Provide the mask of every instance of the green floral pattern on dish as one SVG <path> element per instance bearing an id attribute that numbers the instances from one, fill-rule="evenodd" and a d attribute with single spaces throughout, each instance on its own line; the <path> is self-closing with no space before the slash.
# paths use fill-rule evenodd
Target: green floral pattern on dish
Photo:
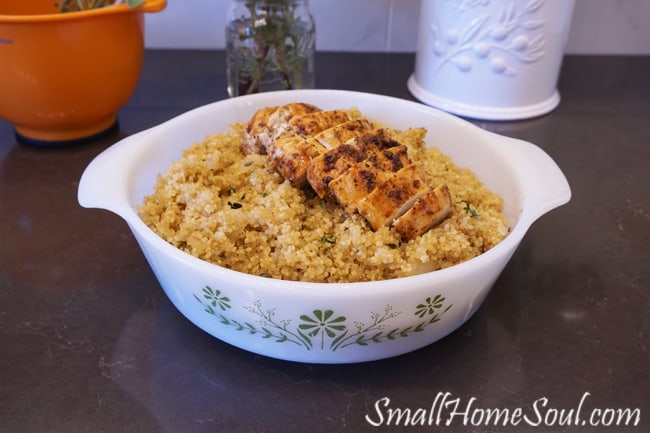
<path id="1" fill-rule="evenodd" d="M 231 308 L 231 300 L 219 290 L 205 285 L 200 295 L 194 295 L 195 299 L 202 304 L 205 312 L 216 317 L 222 325 L 233 327 L 235 330 L 244 332 L 277 342 L 295 344 L 309 350 L 316 348 L 334 351 L 355 345 L 361 346 L 395 340 L 422 331 L 427 327 L 437 322 L 453 305 L 445 305 L 445 298 L 440 294 L 427 298 L 415 307 L 412 314 L 419 319 L 416 324 L 402 328 L 390 327 L 390 320 L 403 313 L 393 310 L 393 306 L 387 305 L 382 312 L 370 312 L 368 322 L 349 322 L 346 317 L 335 313 L 333 309 L 317 309 L 299 316 L 297 326 L 292 326 L 292 319 L 280 319 L 276 317 L 277 309 L 263 307 L 260 301 L 256 301 L 250 306 L 244 308 L 256 318 L 253 322 L 241 322 L 230 317 L 227 313 Z"/>

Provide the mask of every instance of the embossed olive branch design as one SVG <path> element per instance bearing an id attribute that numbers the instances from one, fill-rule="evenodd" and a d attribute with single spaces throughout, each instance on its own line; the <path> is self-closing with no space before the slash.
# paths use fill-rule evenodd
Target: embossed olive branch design
<path id="1" fill-rule="evenodd" d="M 455 29 L 448 30 L 444 35 L 437 25 L 431 25 L 430 30 L 434 48 L 434 53 L 442 58 L 434 70 L 435 74 L 448 62 L 454 63 L 460 71 L 466 72 L 472 69 L 472 61 L 470 56 L 463 54 L 467 52 L 472 52 L 479 58 L 488 59 L 494 50 L 506 53 L 524 63 L 531 63 L 543 58 L 544 39 L 543 35 L 539 34 L 531 38 L 524 34 L 516 35 L 507 45 L 505 41 L 518 29 L 529 31 L 543 26 L 543 21 L 525 17 L 534 13 L 543 5 L 544 0 L 529 0 L 521 10 L 517 9 L 517 2 L 510 2 L 502 10 L 496 23 L 488 24 L 492 18 L 488 15 L 480 16 L 472 20 L 467 27 L 460 33 Z M 508 65 L 503 57 L 493 56 L 491 60 L 491 65 L 494 72 L 512 76 L 518 72 Z M 442 42 L 446 39 L 446 45 Z"/>

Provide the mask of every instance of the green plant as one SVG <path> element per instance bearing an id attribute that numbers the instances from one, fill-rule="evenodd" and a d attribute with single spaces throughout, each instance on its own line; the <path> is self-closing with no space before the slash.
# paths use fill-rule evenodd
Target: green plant
<path id="1" fill-rule="evenodd" d="M 80 11 L 101 8 L 125 1 L 128 6 L 133 8 L 138 7 L 143 4 L 145 0 L 64 0 L 59 3 L 55 3 L 61 13 Z"/>
<path id="2" fill-rule="evenodd" d="M 275 76 L 281 83 L 282 88 L 289 89 L 302 87 L 301 76 L 307 65 L 306 51 L 312 46 L 313 30 L 301 17 L 299 8 L 304 7 L 297 0 L 245 0 L 244 5 L 249 17 L 238 19 L 230 30 L 235 39 L 236 55 L 239 73 L 238 87 L 240 95 L 259 92 L 261 82 L 269 75 Z"/>

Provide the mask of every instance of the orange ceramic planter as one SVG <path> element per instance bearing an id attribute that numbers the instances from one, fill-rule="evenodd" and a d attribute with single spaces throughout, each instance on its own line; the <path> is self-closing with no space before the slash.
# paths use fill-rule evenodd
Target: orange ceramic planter
<path id="1" fill-rule="evenodd" d="M 53 0 L 32 0 L 28 1 L 0 0 L 0 117 L 12 122 L 18 135 L 32 141 L 48 143 L 67 142 L 92 136 L 110 128 L 116 123 L 118 110 L 128 101 L 136 86 L 140 72 L 144 47 L 144 24 L 143 13 L 161 11 L 166 5 L 166 0 L 147 0 L 140 8 L 132 9 L 123 4 L 81 12 L 59 13 Z"/>

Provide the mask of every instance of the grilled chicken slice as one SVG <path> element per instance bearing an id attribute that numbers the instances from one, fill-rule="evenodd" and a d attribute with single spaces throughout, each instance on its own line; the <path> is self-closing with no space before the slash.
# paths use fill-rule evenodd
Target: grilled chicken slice
<path id="1" fill-rule="evenodd" d="M 311 137 L 325 130 L 350 120 L 346 111 L 342 110 L 331 110 L 327 111 L 318 111 L 292 117 L 280 134 L 295 135 L 299 135 L 307 137 Z"/>
<path id="2" fill-rule="evenodd" d="M 366 119 L 353 119 L 321 131 L 313 137 L 322 144 L 326 149 L 332 149 L 341 145 L 363 133 L 371 131 L 374 128 L 373 123 Z"/>
<path id="3" fill-rule="evenodd" d="M 310 104 L 302 103 L 290 103 L 279 107 L 269 118 L 269 127 L 271 131 L 270 137 L 271 141 L 280 136 L 289 125 L 293 119 L 306 115 L 323 111 L 318 107 Z"/>
<path id="4" fill-rule="evenodd" d="M 260 109 L 253 116 L 248 123 L 244 135 L 242 142 L 242 150 L 247 154 L 262 154 L 266 152 L 266 146 L 270 140 L 271 129 L 269 123 L 269 118 L 279 107 L 273 106 Z"/>
<path id="5" fill-rule="evenodd" d="M 393 174 L 386 180 L 378 185 L 369 195 L 358 203 L 357 210 L 369 223 L 373 230 L 377 230 L 383 226 L 389 225 L 397 218 L 411 208 L 418 199 L 429 191 L 423 167 L 418 163 L 413 163 Z"/>
<path id="6" fill-rule="evenodd" d="M 356 136 L 339 146 L 329 150 L 321 156 L 313 159 L 307 171 L 307 181 L 321 198 L 326 196 L 328 192 L 328 186 L 331 181 L 344 173 L 353 165 L 369 158 L 373 158 L 377 153 L 385 149 L 399 149 L 390 162 L 392 167 L 385 167 L 393 171 L 399 170 L 403 166 L 396 166 L 398 160 L 408 159 L 407 148 L 391 138 L 385 129 L 375 129 Z M 401 164 L 406 166 L 406 160 Z"/>
<path id="7" fill-rule="evenodd" d="M 410 163 L 407 152 L 407 147 L 402 145 L 370 153 L 366 159 L 352 166 L 341 175 L 329 182 L 328 189 L 342 207 L 349 213 L 355 213 L 358 203 L 367 196 L 381 183 L 389 178 L 393 173 L 398 171 Z"/>
<path id="8" fill-rule="evenodd" d="M 268 148 L 269 160 L 271 168 L 277 169 L 280 174 L 293 185 L 297 187 L 302 187 L 306 186 L 306 174 L 309 164 L 313 158 L 317 157 L 325 152 L 325 148 L 317 141 L 312 138 L 307 138 L 295 135 L 286 135 L 278 138 L 272 142 Z"/>
<path id="9" fill-rule="evenodd" d="M 408 153 L 408 147 L 405 145 L 397 145 L 397 146 L 366 153 L 366 157 L 368 162 L 378 169 L 382 169 L 387 171 L 396 172 L 400 170 L 411 163 Z"/>
<path id="10" fill-rule="evenodd" d="M 347 213 L 351 214 L 356 212 L 358 203 L 365 198 L 380 184 L 393 175 L 392 172 L 374 167 L 365 160 L 352 166 L 344 173 L 329 183 L 328 187 L 330 192 Z"/>
<path id="11" fill-rule="evenodd" d="M 248 123 L 242 142 L 242 148 L 245 153 L 265 154 L 270 143 L 285 129 L 292 118 L 322 110 L 314 105 L 303 103 L 291 103 L 286 105 L 263 108 L 257 111 Z"/>
<path id="12" fill-rule="evenodd" d="M 347 143 L 359 148 L 363 153 L 375 152 L 379 150 L 396 147 L 400 145 L 400 143 L 392 138 L 389 131 L 383 128 L 378 128 L 365 133 L 360 134 Z"/>
<path id="13" fill-rule="evenodd" d="M 342 174 L 355 164 L 363 160 L 364 156 L 359 149 L 354 146 L 347 144 L 343 144 L 320 155 L 312 159 L 307 169 L 306 177 L 307 181 L 318 195 L 321 199 L 326 196 L 328 192 L 328 186 L 331 181 Z"/>
<path id="14" fill-rule="evenodd" d="M 395 229 L 406 241 L 411 240 L 421 235 L 444 220 L 448 215 L 452 207 L 452 202 L 450 192 L 446 184 L 442 184 L 430 191 L 426 194 L 418 199 L 416 203 L 393 223 Z"/>

